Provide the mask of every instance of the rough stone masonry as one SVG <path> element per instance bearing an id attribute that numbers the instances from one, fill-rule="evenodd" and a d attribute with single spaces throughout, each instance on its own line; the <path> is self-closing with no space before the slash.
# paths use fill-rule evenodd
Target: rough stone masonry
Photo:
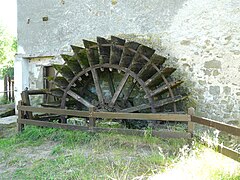
<path id="1" fill-rule="evenodd" d="M 234 120 L 240 120 L 240 0 L 170 0 L 166 1 L 158 0 L 73 0 L 47 0 L 43 1 L 25 0 L 18 0 L 18 52 L 15 62 L 15 80 L 16 100 L 20 99 L 19 93 L 26 87 L 31 88 L 42 88 L 42 83 L 38 82 L 42 80 L 43 65 L 50 65 L 54 62 L 61 62 L 59 55 L 61 53 L 70 53 L 70 44 L 81 45 L 81 39 L 92 39 L 98 36 L 108 37 L 110 35 L 116 35 L 131 40 L 135 40 L 157 49 L 157 53 L 170 57 L 169 62 L 172 66 L 176 66 L 179 70 L 174 75 L 182 77 L 185 82 L 185 86 L 190 90 L 190 105 L 196 107 L 198 115 L 225 121 Z"/>

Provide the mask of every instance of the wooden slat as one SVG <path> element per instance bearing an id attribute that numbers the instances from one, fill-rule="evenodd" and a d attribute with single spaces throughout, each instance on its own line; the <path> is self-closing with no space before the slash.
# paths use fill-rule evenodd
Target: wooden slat
<path id="1" fill-rule="evenodd" d="M 68 66 L 72 71 L 75 75 L 76 74 L 81 71 L 82 68 L 81 67 L 79 63 L 77 58 L 73 56 L 61 54 L 61 56 L 68 65 Z"/>
<path id="2" fill-rule="evenodd" d="M 73 49 L 74 54 L 77 54 L 81 51 L 80 50 L 84 49 L 82 47 L 71 45 L 72 51 Z"/>
<path id="3" fill-rule="evenodd" d="M 120 110 L 120 112 L 130 112 L 128 113 L 132 112 L 135 112 L 143 110 L 150 108 L 150 105 L 148 104 L 142 104 L 140 105 L 131 107 Z"/>
<path id="4" fill-rule="evenodd" d="M 133 91 L 134 87 L 135 89 L 136 83 L 137 82 L 133 83 L 135 82 L 132 82 L 130 87 L 124 92 L 124 96 L 123 99 L 124 103 L 126 103 L 130 96 Z"/>
<path id="5" fill-rule="evenodd" d="M 76 130 L 87 131 L 90 129 L 87 127 L 83 126 L 73 125 L 61 123 L 55 123 L 43 121 L 34 120 L 30 119 L 18 119 L 18 122 L 22 124 L 25 124 L 38 126 L 52 128 L 60 128 L 70 130 Z"/>
<path id="6" fill-rule="evenodd" d="M 113 96 L 115 92 L 115 88 L 112 75 L 110 72 L 110 71 L 107 70 L 106 72 L 108 85 L 109 85 L 109 89 L 111 93 L 112 97 Z"/>
<path id="7" fill-rule="evenodd" d="M 23 106 L 17 106 L 18 110 L 24 111 L 37 112 L 42 113 L 46 113 L 60 115 L 68 115 L 84 117 L 89 117 L 89 112 L 87 111 L 70 110 L 65 109 L 49 108 L 39 107 Z"/>
<path id="8" fill-rule="evenodd" d="M 68 93 L 67 94 L 72 97 L 76 100 L 84 105 L 89 108 L 90 107 L 95 107 L 93 105 L 79 95 L 74 92 L 70 90 L 66 92 Z"/>
<path id="9" fill-rule="evenodd" d="M 75 74 L 74 76 L 74 73 L 69 66 L 63 65 L 55 64 L 53 65 L 54 69 L 55 69 L 61 74 L 62 74 L 63 77 L 70 81 L 74 78 Z"/>
<path id="10" fill-rule="evenodd" d="M 145 64 L 143 68 L 139 71 L 138 75 L 141 79 L 145 81 L 151 77 L 158 71 L 161 69 L 162 69 L 162 64 L 165 62 L 166 58 L 162 56 L 156 55 L 158 54 L 153 54 L 151 58 L 150 57 L 150 61 Z"/>
<path id="11" fill-rule="evenodd" d="M 92 66 L 98 64 L 99 64 L 99 56 L 98 47 L 96 42 L 89 41 L 87 40 L 83 40 L 83 42 L 87 52 L 87 55 L 90 66 Z"/>
<path id="12" fill-rule="evenodd" d="M 189 121 L 189 115 L 183 114 L 173 114 L 153 113 L 132 113 L 112 112 L 93 112 L 91 117 L 98 118 L 105 118 L 124 119 L 130 119 L 149 120 L 155 120 L 174 121 L 185 121 L 185 122 Z M 50 108 L 46 108 L 40 107 L 42 108 L 37 107 L 25 106 L 18 106 L 18 110 L 34 112 L 47 113 L 55 114 L 60 115 L 68 115 L 86 117 L 90 117 L 88 111 L 68 110 L 64 109 Z"/>
<path id="13" fill-rule="evenodd" d="M 145 82 L 146 86 L 152 86 L 159 85 L 162 81 L 163 83 L 163 80 L 162 75 L 166 77 L 172 74 L 176 69 L 174 68 L 164 68 L 164 69 L 159 72 L 158 72 L 155 74 Z"/>
<path id="14" fill-rule="evenodd" d="M 104 101 L 101 86 L 100 88 L 98 73 L 97 75 L 96 69 L 92 69 L 91 71 L 94 83 L 96 90 L 96 94 L 97 92 L 98 99 L 100 103 L 100 104 L 104 104 Z"/>
<path id="15" fill-rule="evenodd" d="M 110 59 L 110 63 L 113 64 L 119 64 L 123 50 L 124 49 L 117 46 L 123 46 L 125 44 L 125 40 L 114 36 L 111 36 L 111 41 L 112 47 L 111 45 Z"/>
<path id="16" fill-rule="evenodd" d="M 120 119 L 130 119 L 147 120 L 154 120 L 171 121 L 183 121 L 185 122 L 189 121 L 189 115 L 183 114 L 172 114 L 154 113 L 132 113 L 114 112 L 94 112 L 93 115 L 93 117 L 100 118 Z"/>
<path id="17" fill-rule="evenodd" d="M 240 127 L 235 126 L 226 124 L 222 122 L 220 122 L 213 120 L 201 117 L 193 116 L 191 116 L 191 121 L 197 123 L 210 127 L 217 129 L 221 131 L 223 131 L 236 136 L 240 136 Z"/>
<path id="18" fill-rule="evenodd" d="M 54 80 L 55 84 L 59 87 L 64 89 L 65 88 L 69 85 L 69 82 L 63 77 L 57 76 Z"/>
<path id="19" fill-rule="evenodd" d="M 100 132 L 119 133 L 129 135 L 133 135 L 144 136 L 146 133 L 146 131 L 144 130 L 126 129 L 114 128 L 109 128 L 89 127 L 74 125 L 59 123 L 54 123 L 42 121 L 32 120 L 23 119 L 19 119 L 18 122 L 22 124 L 26 124 L 44 127 L 56 128 L 60 128 L 70 130 L 79 130 L 89 132 Z M 152 136 L 163 138 L 191 138 L 190 134 L 185 132 L 181 132 L 163 131 L 154 131 L 154 129 L 151 133 Z"/>
<path id="20" fill-rule="evenodd" d="M 212 145 L 211 147 L 214 151 L 218 151 L 217 152 L 222 154 L 230 158 L 239 162 L 240 162 L 240 153 L 221 144 L 217 144 L 213 142 L 214 141 L 209 142 L 209 139 L 201 137 L 195 135 L 195 136 L 199 141 L 200 142 L 204 145 L 208 147 L 209 147 L 209 143 L 213 144 Z"/>
<path id="21" fill-rule="evenodd" d="M 110 107 L 114 106 L 115 103 L 118 97 L 122 91 L 123 88 L 125 84 L 126 83 L 129 76 L 129 74 L 127 73 L 125 73 L 124 77 L 123 77 L 118 86 L 116 89 L 116 90 L 112 98 L 110 103 L 109 104 Z"/>
<path id="22" fill-rule="evenodd" d="M 88 61 L 87 54 L 87 50 L 85 49 L 83 49 L 78 52 L 80 53 L 77 53 L 77 57 L 79 58 L 77 58 L 80 65 L 82 69 L 84 69 L 90 66 Z"/>
<path id="23" fill-rule="evenodd" d="M 240 153 L 225 146 L 219 145 L 218 144 L 217 150 L 218 152 L 230 158 L 239 162 L 240 162 Z"/>
<path id="24" fill-rule="evenodd" d="M 126 42 L 124 45 L 123 53 L 122 54 L 119 65 L 122 67 L 124 67 L 128 68 L 131 63 L 134 56 L 135 56 L 135 52 L 137 52 L 137 48 L 141 45 L 139 43 L 135 42 Z"/>
<path id="25" fill-rule="evenodd" d="M 148 61 L 150 61 L 151 56 L 154 54 L 155 50 L 149 47 L 142 45 L 140 45 L 137 50 L 137 52 L 134 57 L 130 66 L 130 68 L 133 72 L 137 73 L 143 68 L 145 64 L 147 64 Z"/>
<path id="26" fill-rule="evenodd" d="M 100 64 L 109 63 L 110 55 L 110 47 L 111 41 L 101 37 L 97 37 L 98 47 L 99 45 L 100 59 Z M 107 44 L 108 44 L 110 45 L 108 46 L 103 46 Z"/>
<path id="27" fill-rule="evenodd" d="M 180 101 L 186 98 L 187 98 L 187 96 L 183 96 L 179 95 L 173 98 L 168 98 L 160 100 L 154 104 L 154 107 L 157 108 L 173 103 Z M 150 108 L 150 105 L 148 104 L 142 104 L 140 105 L 124 109 L 121 110 L 121 112 L 135 112 L 146 109 Z"/>
<path id="28" fill-rule="evenodd" d="M 28 94 L 30 95 L 34 95 L 45 94 L 49 93 L 49 90 L 47 89 L 41 89 L 39 90 L 28 90 Z"/>
<path id="29" fill-rule="evenodd" d="M 167 88 L 169 88 L 167 84 L 164 84 L 164 85 L 154 90 L 150 93 L 150 96 L 154 96 L 164 93 L 170 89 Z M 184 82 L 180 80 L 177 81 L 169 82 L 169 87 L 170 85 L 171 89 L 175 88 Z"/>

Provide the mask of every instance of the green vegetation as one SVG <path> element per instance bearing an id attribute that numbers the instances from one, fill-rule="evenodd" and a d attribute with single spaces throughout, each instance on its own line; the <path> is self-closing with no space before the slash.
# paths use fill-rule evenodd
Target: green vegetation
<path id="1" fill-rule="evenodd" d="M 186 170 L 185 164 L 189 163 L 188 158 L 196 158 L 206 149 L 195 141 L 191 141 L 182 139 L 165 139 L 155 138 L 148 135 L 147 130 L 145 137 L 127 136 L 118 134 L 100 133 L 96 134 L 77 131 L 70 131 L 58 129 L 44 128 L 29 126 L 26 127 L 23 133 L 0 139 L 0 174 L 2 179 L 90 179 L 146 179 L 151 176 L 167 172 L 179 164 L 186 163 L 180 166 Z M 218 168 L 214 169 L 212 167 L 211 173 L 211 177 L 218 179 L 237 179 L 240 175 L 239 171 L 225 172 Z M 189 167 L 195 167 L 193 163 Z M 198 167 L 194 170 L 199 171 Z"/>
<path id="2" fill-rule="evenodd" d="M 0 69 L 0 76 L 3 77 L 4 75 L 8 75 L 11 77 L 13 77 L 13 70 L 14 56 L 16 52 L 17 48 L 17 42 L 16 38 L 10 35 L 5 29 L 5 28 L 0 25 L 0 64 L 1 62 Z"/>

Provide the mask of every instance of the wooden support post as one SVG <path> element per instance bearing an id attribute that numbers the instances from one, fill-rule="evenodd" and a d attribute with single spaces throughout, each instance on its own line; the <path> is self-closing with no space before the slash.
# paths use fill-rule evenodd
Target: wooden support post
<path id="1" fill-rule="evenodd" d="M 191 133 L 192 138 L 193 137 L 194 129 L 194 124 L 191 120 L 192 117 L 191 116 L 195 115 L 195 109 L 193 107 L 189 107 L 191 108 L 188 108 L 188 113 L 190 116 L 190 118 L 188 122 L 188 132 Z"/>
<path id="2" fill-rule="evenodd" d="M 89 127 L 91 128 L 95 127 L 95 124 L 96 118 L 92 117 L 95 110 L 95 107 L 89 107 Z"/>
<path id="3" fill-rule="evenodd" d="M 27 106 L 31 106 L 30 105 L 29 93 L 28 90 L 26 90 L 22 92 L 21 95 L 23 103 L 23 105 Z M 26 111 L 26 114 L 29 119 L 33 119 L 33 117 L 32 112 L 30 112 Z"/>
<path id="4" fill-rule="evenodd" d="M 18 101 L 18 108 L 17 106 L 18 110 L 18 115 L 17 124 L 17 128 L 19 133 L 23 131 L 24 127 L 24 124 L 20 123 L 19 124 L 19 120 L 24 118 L 24 112 L 21 110 L 19 110 L 19 107 L 24 104 L 23 103 L 22 101 Z"/>
<path id="5" fill-rule="evenodd" d="M 15 99 L 14 94 L 14 80 L 12 78 L 11 83 L 12 88 L 11 86 L 12 94 L 12 101 L 13 103 Z"/>
<path id="6" fill-rule="evenodd" d="M 4 98 L 7 99 L 8 99 L 8 93 L 7 91 L 8 87 L 7 89 L 8 84 L 7 81 L 7 77 L 5 74 L 4 79 Z"/>
<path id="7" fill-rule="evenodd" d="M 11 80 L 10 76 L 7 77 L 8 83 L 8 101 L 10 102 L 12 98 L 11 93 Z"/>

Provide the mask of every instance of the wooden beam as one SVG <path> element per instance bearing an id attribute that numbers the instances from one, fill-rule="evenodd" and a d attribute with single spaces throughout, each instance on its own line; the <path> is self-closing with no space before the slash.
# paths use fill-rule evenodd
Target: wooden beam
<path id="1" fill-rule="evenodd" d="M 120 110 L 120 112 L 126 112 L 130 113 L 131 112 L 135 112 L 146 109 L 150 108 L 150 105 L 148 104 L 140 104 L 142 105 L 135 106 L 128 108 Z"/>
<path id="2" fill-rule="evenodd" d="M 109 89 L 111 93 L 112 96 L 112 98 L 115 92 L 115 89 L 113 81 L 113 78 L 110 72 L 110 71 L 107 70 L 106 72 L 107 74 L 107 80 L 109 85 Z"/>
<path id="3" fill-rule="evenodd" d="M 42 113 L 46 113 L 60 115 L 67 115 L 76 116 L 85 117 L 89 117 L 89 112 L 87 111 L 71 110 L 64 109 L 52 108 L 37 107 L 25 106 L 18 106 L 18 110 L 24 111 L 37 112 Z"/>
<path id="4" fill-rule="evenodd" d="M 125 84 L 126 83 L 129 76 L 129 74 L 127 73 L 125 73 L 124 77 L 123 77 L 118 86 L 112 98 L 110 103 L 109 104 L 110 107 L 113 107 L 118 97 L 122 91 Z"/>
<path id="5" fill-rule="evenodd" d="M 168 84 L 164 84 L 164 85 L 156 89 L 151 92 L 150 96 L 155 96 L 163 93 L 169 90 Z M 171 88 L 172 89 L 178 86 L 184 82 L 180 80 L 177 81 L 169 82 L 169 85 Z"/>
<path id="6" fill-rule="evenodd" d="M 129 88 L 128 88 L 124 94 L 123 100 L 125 104 L 126 103 L 132 92 L 136 85 L 136 81 L 135 84 L 133 81 L 131 85 Z"/>
<path id="7" fill-rule="evenodd" d="M 67 91 L 67 94 L 74 98 L 76 100 L 84 105 L 89 108 L 90 107 L 94 107 L 91 103 L 86 100 L 71 90 Z"/>
<path id="8" fill-rule="evenodd" d="M 185 122 L 189 121 L 189 115 L 183 114 L 173 114 L 153 113 L 134 113 L 114 112 L 96 112 L 94 111 L 91 116 L 91 117 L 98 118 L 104 118 L 123 119 L 130 119 L 149 120 L 155 120 L 174 121 L 181 121 Z M 49 108 L 38 107 L 24 106 L 18 106 L 18 110 L 34 112 L 48 113 L 60 115 L 68 115 L 84 117 L 90 117 L 88 111 L 69 110 L 65 109 Z"/>
<path id="9" fill-rule="evenodd" d="M 99 82 L 98 73 L 97 75 L 96 69 L 91 69 L 92 76 L 94 81 L 95 86 L 97 95 L 98 97 L 98 101 L 99 99 L 100 104 L 104 104 L 104 101 L 102 92 Z"/>
<path id="10" fill-rule="evenodd" d="M 189 115 L 185 114 L 172 114 L 154 113 L 134 113 L 116 112 L 94 112 L 93 115 L 93 117 L 100 118 L 120 119 L 130 119 L 147 120 L 155 120 L 172 121 L 177 121 L 188 122 L 189 120 Z"/>
<path id="11" fill-rule="evenodd" d="M 217 151 L 222 154 L 230 158 L 239 162 L 240 162 L 240 153 L 225 146 L 219 145 L 217 147 Z"/>
<path id="12" fill-rule="evenodd" d="M 227 123 L 220 122 L 213 120 L 201 117 L 193 116 L 191 116 L 191 121 L 196 123 L 204 125 L 210 127 L 217 129 L 221 131 L 223 131 L 236 136 L 240 136 L 240 127 L 235 126 L 226 124 Z"/>

